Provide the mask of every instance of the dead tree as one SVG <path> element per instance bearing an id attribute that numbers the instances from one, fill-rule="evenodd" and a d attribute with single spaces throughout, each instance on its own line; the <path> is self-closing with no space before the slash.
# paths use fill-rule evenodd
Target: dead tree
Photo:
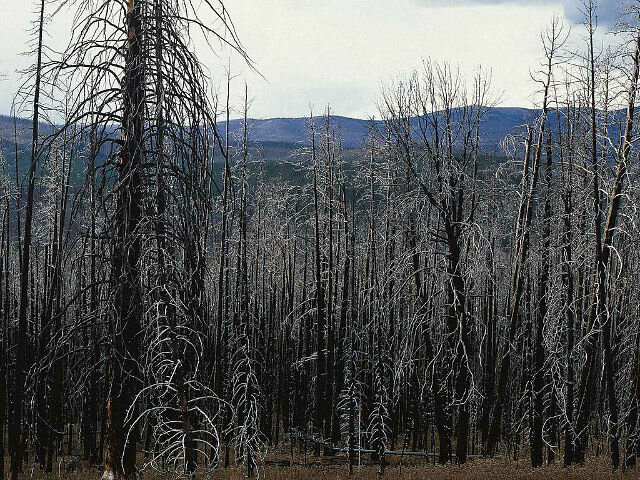
<path id="1" fill-rule="evenodd" d="M 9 432 L 9 444 L 11 451 L 10 473 L 9 478 L 13 480 L 17 480 L 22 470 L 22 448 L 24 444 L 23 419 L 23 398 L 25 375 L 27 367 L 26 362 L 27 346 L 26 342 L 27 330 L 27 310 L 28 304 L 33 212 L 36 168 L 40 152 L 38 139 L 39 135 L 39 125 L 40 91 L 42 75 L 42 59 L 45 1 L 41 0 L 38 27 L 37 57 L 35 71 L 35 83 L 33 99 L 32 134 L 31 156 L 29 170 L 27 176 L 27 195 L 26 199 L 20 270 L 20 277 L 17 349 L 14 376 L 12 401 L 10 405 L 10 414 L 13 418 L 11 425 L 15 426 Z"/>
<path id="2" fill-rule="evenodd" d="M 490 429 L 487 444 L 487 454 L 491 456 L 495 454 L 500 435 L 502 418 L 508 378 L 511 366 L 511 350 L 516 334 L 524 283 L 523 269 L 527 258 L 529 246 L 530 230 L 532 220 L 534 196 L 537 188 L 540 161 L 543 149 L 543 143 L 549 105 L 549 90 L 551 85 L 555 58 L 559 50 L 567 39 L 568 34 L 564 29 L 558 18 L 554 18 L 550 27 L 543 37 L 543 46 L 547 60 L 543 83 L 543 90 L 542 111 L 537 134 L 537 145 L 533 158 L 532 171 L 529 175 L 529 165 L 532 147 L 532 130 L 529 128 L 529 137 L 527 142 L 522 180 L 522 198 L 516 223 L 515 240 L 515 247 L 513 256 L 512 281 L 510 292 L 508 319 L 508 339 L 503 346 L 501 357 L 502 361 L 497 382 L 496 394 L 497 398 L 493 411 Z"/>
<path id="3" fill-rule="evenodd" d="M 596 374 L 596 345 L 593 329 L 601 329 L 604 354 L 604 362 L 609 409 L 613 426 L 611 432 L 611 453 L 612 465 L 615 470 L 619 464 L 619 443 L 617 431 L 618 415 L 617 400 L 615 394 L 614 360 L 611 344 L 611 322 L 607 312 L 606 272 L 608 267 L 613 246 L 613 238 L 616 227 L 622 199 L 622 190 L 633 139 L 634 115 L 638 86 L 640 63 L 640 28 L 636 27 L 636 35 L 632 57 L 630 81 L 627 90 L 627 102 L 623 136 L 616 152 L 616 171 L 610 196 L 608 211 L 600 244 L 598 242 L 600 235 L 600 225 L 596 218 L 595 272 L 594 287 L 591 297 L 587 327 L 588 336 L 585 347 L 586 361 L 581 373 L 578 391 L 578 402 L 579 408 L 577 417 L 576 460 L 583 464 L 585 459 L 587 430 L 592 417 L 593 407 L 593 393 Z M 596 217 L 600 214 L 599 195 L 594 193 L 594 206 L 597 200 Z M 594 115 L 592 105 L 592 124 L 595 124 Z M 597 167 L 593 177 L 597 178 Z M 595 145 L 592 150 L 595 157 Z M 591 57 L 593 63 L 593 53 Z"/>

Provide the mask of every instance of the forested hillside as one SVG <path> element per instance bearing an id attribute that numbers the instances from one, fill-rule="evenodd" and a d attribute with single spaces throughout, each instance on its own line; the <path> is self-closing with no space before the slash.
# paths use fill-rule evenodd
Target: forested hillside
<path id="1" fill-rule="evenodd" d="M 36 471 L 64 476 L 62 464 L 102 479 L 161 478 L 209 478 L 237 468 L 248 476 L 266 475 L 265 462 L 306 463 L 309 456 L 335 458 L 345 476 L 364 463 L 376 465 L 378 476 L 407 457 L 460 466 L 480 458 L 526 459 L 533 469 L 556 463 L 588 477 L 594 464 L 634 472 L 640 450 L 639 206 L 637 98 L 640 58 L 640 17 L 635 13 L 617 30 L 615 48 L 600 53 L 595 45 L 594 5 L 586 3 L 587 37 L 572 37 L 560 18 L 553 18 L 541 36 L 542 63 L 532 72 L 536 109 L 498 109 L 490 74 L 481 68 L 468 78 L 450 63 L 425 59 L 421 69 L 382 86 L 376 122 L 336 117 L 330 107 L 305 119 L 249 120 L 248 91 L 227 78 L 225 95 L 211 97 L 209 79 L 189 40 L 190 27 L 229 46 L 251 66 L 222 1 L 199 7 L 177 0 L 82 1 L 67 51 L 60 58 L 46 48 L 43 20 L 56 21 L 52 5 L 40 0 L 33 67 L 14 117 L 0 118 L 0 453 L 0 477 L 15 480 Z M 243 90 L 242 120 L 230 120 L 229 90 Z M 212 24 L 202 21 L 204 9 L 218 20 Z"/>
<path id="2" fill-rule="evenodd" d="M 483 127 L 479 142 L 485 151 L 494 153 L 502 151 L 500 142 L 516 127 L 524 125 L 530 122 L 539 114 L 539 110 L 521 108 L 489 106 L 483 118 Z M 279 142 L 308 144 L 309 140 L 308 129 L 309 118 L 273 118 L 271 119 L 250 119 L 248 123 L 249 127 L 249 139 L 258 142 Z M 379 129 L 384 128 L 383 121 L 376 117 L 369 120 L 364 120 L 332 115 L 332 123 L 335 129 L 339 130 L 342 146 L 346 148 L 358 148 L 362 145 L 372 125 Z M 229 131 L 237 137 L 242 134 L 243 124 L 242 119 L 230 120 Z M 413 129 L 417 131 L 419 127 L 418 118 L 412 118 Z M 221 134 L 226 131 L 226 124 L 220 124 Z"/>

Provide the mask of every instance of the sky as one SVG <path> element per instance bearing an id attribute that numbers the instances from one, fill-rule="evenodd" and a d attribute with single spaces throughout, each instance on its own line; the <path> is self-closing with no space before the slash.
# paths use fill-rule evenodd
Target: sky
<path id="1" fill-rule="evenodd" d="M 501 106 L 532 106 L 536 87 L 530 76 L 539 64 L 541 57 L 540 33 L 556 13 L 575 29 L 581 30 L 582 14 L 576 5 L 580 0 L 225 0 L 225 5 L 233 20 L 242 45 L 255 63 L 259 74 L 251 70 L 236 53 L 213 43 L 214 52 L 202 41 L 196 40 L 194 46 L 219 90 L 225 85 L 224 71 L 228 64 L 234 77 L 232 85 L 232 103 L 239 105 L 247 82 L 251 99 L 250 117 L 258 118 L 306 116 L 311 106 L 317 112 L 330 104 L 334 114 L 362 118 L 376 115 L 381 86 L 420 67 L 422 59 L 447 60 L 469 75 L 479 66 L 492 71 L 494 91 L 501 96 Z M 32 60 L 23 54 L 28 48 L 30 20 L 36 18 L 33 0 L 0 0 L 0 73 L 5 77 L 0 82 L 0 113 L 8 113 L 21 76 L 17 71 L 26 67 Z M 47 27 L 47 44 L 61 49 L 69 36 L 71 14 L 58 15 Z M 603 30 L 614 21 L 619 0 L 598 0 L 598 18 Z"/>

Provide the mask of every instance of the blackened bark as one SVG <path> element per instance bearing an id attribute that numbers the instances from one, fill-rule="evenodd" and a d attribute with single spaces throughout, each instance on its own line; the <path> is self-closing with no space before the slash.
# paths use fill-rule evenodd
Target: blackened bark
<path id="1" fill-rule="evenodd" d="M 143 195 L 142 187 L 144 90 L 144 56 L 142 48 L 142 2 L 138 0 L 128 0 L 126 26 L 128 33 L 123 90 L 122 145 L 118 167 L 118 179 L 116 196 L 115 229 L 112 266 L 112 278 L 114 293 L 113 317 L 111 327 L 112 340 L 108 377 L 109 381 L 109 392 L 107 404 L 105 460 L 104 480 L 135 478 L 137 429 L 132 423 L 128 410 L 132 406 L 134 397 L 139 389 L 138 372 L 139 345 L 141 329 L 140 274 L 141 239 L 139 229 L 141 224 Z"/>

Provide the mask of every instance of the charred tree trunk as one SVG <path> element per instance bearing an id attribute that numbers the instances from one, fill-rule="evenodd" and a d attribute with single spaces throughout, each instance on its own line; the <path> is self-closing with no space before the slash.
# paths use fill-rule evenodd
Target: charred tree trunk
<path id="1" fill-rule="evenodd" d="M 542 262 L 538 288 L 538 303 L 536 315 L 536 324 L 532 389 L 533 387 L 533 426 L 531 434 L 531 462 L 533 468 L 541 467 L 543 463 L 543 423 L 545 388 L 544 383 L 545 377 L 544 366 L 545 352 L 543 340 L 543 334 L 545 318 L 547 314 L 547 287 L 549 279 L 550 261 L 550 248 L 552 213 L 551 207 L 552 169 L 552 150 L 550 134 L 547 141 L 547 160 L 545 173 L 546 185 L 546 191 L 544 207 L 543 228 Z"/>
<path id="2" fill-rule="evenodd" d="M 126 27 L 128 32 L 123 89 L 123 114 L 121 150 L 118 165 L 118 179 L 116 196 L 115 231 L 113 250 L 112 273 L 114 300 L 111 328 L 112 341 L 108 376 L 109 380 L 109 394 L 107 404 L 105 460 L 104 480 L 133 479 L 135 475 L 137 431 L 129 410 L 133 405 L 134 396 L 139 389 L 138 372 L 139 345 L 141 330 L 140 276 L 139 263 L 141 252 L 140 230 L 143 210 L 142 174 L 144 123 L 144 59 L 142 35 L 142 0 L 129 0 L 127 6 Z"/>
<path id="3" fill-rule="evenodd" d="M 598 216 L 600 211 L 597 184 L 594 179 L 594 206 L 597 201 L 596 211 L 596 233 L 595 270 L 596 279 L 589 312 L 588 329 L 591 330 L 598 321 L 601 327 L 604 353 L 604 364 L 608 395 L 609 408 L 613 427 L 610 434 L 611 459 L 614 470 L 619 466 L 619 443 L 617 430 L 618 416 L 617 400 L 615 395 L 614 360 L 610 342 L 611 326 L 611 318 L 606 316 L 606 274 L 613 245 L 613 235 L 616 227 L 622 196 L 622 188 L 627 169 L 627 163 L 630 157 L 633 134 L 635 103 L 638 85 L 640 60 L 640 28 L 638 28 L 635 43 L 631 80 L 628 91 L 628 98 L 624 134 L 617 152 L 617 167 L 610 198 L 610 203 L 600 246 L 598 242 L 600 235 Z M 596 372 L 596 344 L 593 338 L 588 338 L 585 345 L 586 361 L 581 374 L 578 392 L 579 409 L 577 419 L 577 431 L 580 437 L 576 439 L 576 461 L 584 464 L 586 448 L 586 435 L 592 415 Z M 592 101 L 592 124 L 595 124 L 595 107 Z M 594 178 L 598 176 L 597 163 L 594 163 Z M 596 156 L 594 143 L 594 157 Z"/>
<path id="4" fill-rule="evenodd" d="M 33 102 L 32 136 L 31 157 L 27 180 L 27 196 L 25 208 L 24 234 L 22 244 L 22 250 L 20 262 L 20 278 L 17 345 L 12 397 L 9 414 L 13 419 L 11 423 L 14 427 L 9 430 L 9 443 L 11 452 L 9 480 L 17 480 L 22 470 L 22 447 L 24 443 L 23 420 L 23 396 L 24 396 L 27 354 L 27 313 L 29 290 L 29 281 L 32 234 L 32 228 L 36 167 L 40 153 L 38 143 L 41 76 L 45 1 L 41 0 L 38 28 L 38 38 L 35 86 Z"/>
<path id="5" fill-rule="evenodd" d="M 324 422 L 327 416 L 326 411 L 326 356 L 325 352 L 326 344 L 325 334 L 326 326 L 326 300 L 322 275 L 322 262 L 320 238 L 319 199 L 318 178 L 319 168 L 315 145 L 314 120 L 311 116 L 312 142 L 313 185 L 314 229 L 314 235 L 315 285 L 316 289 L 314 299 L 316 310 L 316 342 L 317 360 L 315 390 L 315 405 L 314 428 L 316 434 L 324 434 Z M 319 445 L 316 444 L 316 454 L 319 454 Z"/>

